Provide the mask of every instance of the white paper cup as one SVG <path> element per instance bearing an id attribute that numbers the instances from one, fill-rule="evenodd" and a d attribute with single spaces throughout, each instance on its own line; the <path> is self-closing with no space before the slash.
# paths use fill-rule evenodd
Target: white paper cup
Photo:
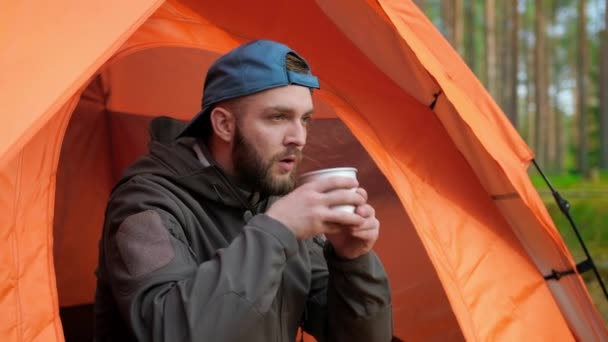
<path id="1" fill-rule="evenodd" d="M 338 168 L 332 168 L 322 169 L 305 173 L 300 176 L 300 184 L 308 183 L 309 182 L 320 179 L 339 176 L 340 177 L 345 177 L 350 178 L 357 179 L 356 173 L 358 169 L 350 167 L 340 167 Z M 332 207 L 332 209 L 344 211 L 352 213 L 355 211 L 355 206 L 351 205 L 339 205 Z M 352 191 L 356 191 L 356 188 L 352 188 Z"/>

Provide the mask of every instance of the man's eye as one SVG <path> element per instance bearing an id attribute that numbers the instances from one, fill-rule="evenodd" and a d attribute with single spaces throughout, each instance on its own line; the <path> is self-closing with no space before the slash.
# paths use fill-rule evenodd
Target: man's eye
<path id="1" fill-rule="evenodd" d="M 278 121 L 285 119 L 285 115 L 281 114 L 276 114 L 269 117 L 273 120 Z"/>

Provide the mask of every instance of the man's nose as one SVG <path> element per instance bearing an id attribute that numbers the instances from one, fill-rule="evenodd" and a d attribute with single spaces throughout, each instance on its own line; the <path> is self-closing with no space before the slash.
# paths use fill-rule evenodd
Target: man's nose
<path id="1" fill-rule="evenodd" d="M 305 125 L 301 122 L 294 122 L 290 127 L 285 137 L 284 141 L 285 145 L 294 145 L 300 147 L 305 145 L 306 141 L 307 133 L 307 129 Z"/>

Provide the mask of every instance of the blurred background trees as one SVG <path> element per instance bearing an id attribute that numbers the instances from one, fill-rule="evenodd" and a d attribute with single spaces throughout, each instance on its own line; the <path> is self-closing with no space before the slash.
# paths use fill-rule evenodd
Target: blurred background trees
<path id="1" fill-rule="evenodd" d="M 577 174 L 588 178 L 598 174 L 599 170 L 608 170 L 608 42 L 606 9 L 608 0 L 513 0 L 507 1 L 485 0 L 414 0 L 433 22 L 482 82 L 536 154 L 536 161 L 551 175 Z"/>
<path id="2" fill-rule="evenodd" d="M 414 0 L 441 32 L 485 86 L 536 155 L 536 160 L 555 186 L 570 202 L 572 214 L 604 280 L 608 284 L 608 31 L 607 0 Z M 584 254 L 568 221 L 560 211 L 545 183 L 532 166 L 530 175 L 565 241 L 576 261 L 583 261 Z M 588 273 L 583 275 L 589 290 L 608 327 L 608 303 L 594 277 Z"/>

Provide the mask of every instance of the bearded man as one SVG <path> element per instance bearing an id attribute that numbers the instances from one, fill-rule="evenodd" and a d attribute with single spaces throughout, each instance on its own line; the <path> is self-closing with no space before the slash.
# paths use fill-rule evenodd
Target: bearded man
<path id="1" fill-rule="evenodd" d="M 205 81 L 201 111 L 189 124 L 163 117 L 152 120 L 150 152 L 131 165 L 113 190 L 108 203 L 100 247 L 95 308 L 95 341 L 294 341 L 300 327 L 320 341 L 390 341 L 392 336 L 392 311 L 387 275 L 372 248 L 378 237 L 380 224 L 367 200 L 367 194 L 354 179 L 339 177 L 321 179 L 296 187 L 296 176 L 313 111 L 312 90 L 320 86 L 305 60 L 289 47 L 273 41 L 261 40 L 245 44 L 220 57 L 209 69 Z M 335 205 L 353 205 L 357 210 L 349 212 L 332 209 Z"/>

